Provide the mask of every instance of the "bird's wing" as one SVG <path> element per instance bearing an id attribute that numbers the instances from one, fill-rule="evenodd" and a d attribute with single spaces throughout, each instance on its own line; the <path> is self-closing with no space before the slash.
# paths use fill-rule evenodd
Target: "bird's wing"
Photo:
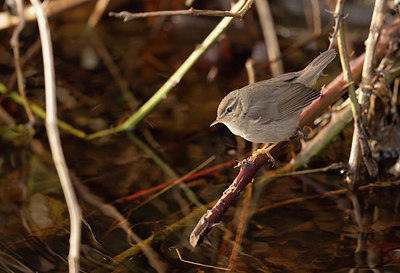
<path id="1" fill-rule="evenodd" d="M 306 86 L 300 83 L 289 83 L 280 81 L 273 84 L 264 84 L 254 85 L 251 91 L 246 93 L 248 103 L 242 114 L 247 116 L 248 121 L 261 125 L 266 124 L 274 121 L 278 121 L 287 118 L 291 115 L 303 109 L 309 105 L 321 95 L 319 91 Z"/>
<path id="2" fill-rule="evenodd" d="M 253 85 L 252 86 L 251 90 L 243 94 L 243 100 L 247 102 L 243 110 L 243 114 L 249 122 L 254 123 L 261 124 L 265 124 L 275 120 L 277 117 L 278 103 L 275 99 L 274 91 L 269 88 L 270 84 L 258 84 L 262 82 L 260 82 Z M 271 79 L 267 81 L 271 84 Z"/>
<path id="3" fill-rule="evenodd" d="M 312 103 L 316 99 L 320 96 L 320 92 L 312 88 L 306 86 L 301 83 L 284 83 L 281 87 L 276 89 L 274 93 L 276 94 L 276 99 L 278 102 L 278 111 L 282 119 L 284 119 L 290 115 L 303 109 Z"/>

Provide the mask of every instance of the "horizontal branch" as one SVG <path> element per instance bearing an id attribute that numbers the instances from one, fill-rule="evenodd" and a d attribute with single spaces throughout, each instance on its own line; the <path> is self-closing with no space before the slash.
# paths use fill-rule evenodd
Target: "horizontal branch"
<path id="1" fill-rule="evenodd" d="M 109 16 L 119 18 L 125 22 L 136 19 L 143 18 L 158 16 L 173 16 L 180 15 L 203 16 L 226 17 L 232 17 L 242 19 L 246 13 L 251 7 L 254 1 L 255 0 L 247 0 L 242 7 L 238 10 L 234 10 L 233 8 L 229 11 L 215 10 L 211 10 L 195 9 L 192 7 L 187 10 L 176 10 L 164 11 L 142 12 L 132 13 L 127 11 L 117 12 L 109 12 Z"/>
<path id="2" fill-rule="evenodd" d="M 109 16 L 122 19 L 125 22 L 136 19 L 143 18 L 158 16 L 173 16 L 180 15 L 203 16 L 229 17 L 242 18 L 243 16 L 241 13 L 228 11 L 212 10 L 203 10 L 191 8 L 187 10 L 178 10 L 164 11 L 144 12 L 132 13 L 127 11 L 117 12 L 109 12 Z"/>

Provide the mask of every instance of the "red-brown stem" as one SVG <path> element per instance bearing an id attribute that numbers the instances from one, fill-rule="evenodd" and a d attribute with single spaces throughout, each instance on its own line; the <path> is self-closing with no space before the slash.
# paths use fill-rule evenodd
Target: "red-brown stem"
<path id="1" fill-rule="evenodd" d="M 263 154 L 256 157 L 253 161 L 249 161 L 243 164 L 237 176 L 231 185 L 226 189 L 221 197 L 215 205 L 203 215 L 196 226 L 192 232 L 190 236 L 190 244 L 194 247 L 201 243 L 204 238 L 213 227 L 218 224 L 223 215 L 226 211 L 232 204 L 237 198 L 242 190 L 251 182 L 255 175 L 258 170 L 267 162 L 268 158 L 265 154 Z"/>

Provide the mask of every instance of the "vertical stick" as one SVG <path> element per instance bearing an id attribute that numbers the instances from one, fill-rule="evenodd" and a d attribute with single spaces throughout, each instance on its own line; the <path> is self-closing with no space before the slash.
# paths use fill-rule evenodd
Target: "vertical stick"
<path id="1" fill-rule="evenodd" d="M 270 63 L 271 70 L 273 77 L 283 74 L 283 68 L 282 61 L 279 59 L 281 54 L 280 53 L 279 43 L 277 37 L 276 31 L 275 30 L 274 23 L 269 4 L 267 0 L 256 0 L 255 2 L 258 15 L 260 20 L 264 38 L 265 43 L 267 50 Z"/>
<path id="2" fill-rule="evenodd" d="M 53 56 L 51 38 L 47 18 L 38 0 L 30 0 L 33 6 L 37 16 L 37 20 L 39 29 L 42 49 L 44 69 L 46 104 L 46 127 L 50 146 L 54 162 L 66 200 L 70 218 L 70 246 L 68 258 L 69 268 L 69 273 L 79 273 L 80 242 L 81 230 L 81 213 L 75 192 L 72 185 L 63 153 L 58 129 L 56 112 L 57 108 L 56 102 L 55 91 L 56 87 L 55 82 L 55 76 Z"/>

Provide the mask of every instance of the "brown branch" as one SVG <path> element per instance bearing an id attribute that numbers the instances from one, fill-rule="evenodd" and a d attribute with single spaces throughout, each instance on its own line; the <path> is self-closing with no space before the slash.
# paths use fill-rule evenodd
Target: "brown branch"
<path id="1" fill-rule="evenodd" d="M 237 18 L 242 19 L 246 13 L 249 8 L 250 10 L 252 3 L 253 5 L 254 0 L 249 0 L 241 10 L 237 12 L 216 10 L 209 10 L 195 9 L 192 7 L 187 10 L 178 10 L 164 11 L 144 12 L 132 13 L 127 11 L 117 12 L 109 12 L 109 16 L 122 19 L 125 22 L 136 19 L 143 18 L 158 16 L 173 16 L 180 15 L 203 16 L 226 17 L 233 17 Z"/>
<path id="2" fill-rule="evenodd" d="M 196 226 L 193 230 L 190 236 L 190 244 L 194 247 L 201 243 L 210 230 L 219 222 L 223 215 L 226 211 L 236 199 L 247 184 L 251 182 L 258 170 L 267 162 L 268 158 L 265 154 L 262 154 L 253 161 L 246 161 L 242 166 L 237 176 L 233 182 L 223 194 L 213 208 L 209 210 L 201 217 Z"/>
<path id="3" fill-rule="evenodd" d="M 125 22 L 136 19 L 143 18 L 159 16 L 173 16 L 180 15 L 203 16 L 209 16 L 226 17 L 230 17 L 241 18 L 240 14 L 229 11 L 209 10 L 202 10 L 191 8 L 187 10 L 178 10 L 164 11 L 144 12 L 132 13 L 127 11 L 115 12 L 109 12 L 109 16 L 121 19 Z"/>

